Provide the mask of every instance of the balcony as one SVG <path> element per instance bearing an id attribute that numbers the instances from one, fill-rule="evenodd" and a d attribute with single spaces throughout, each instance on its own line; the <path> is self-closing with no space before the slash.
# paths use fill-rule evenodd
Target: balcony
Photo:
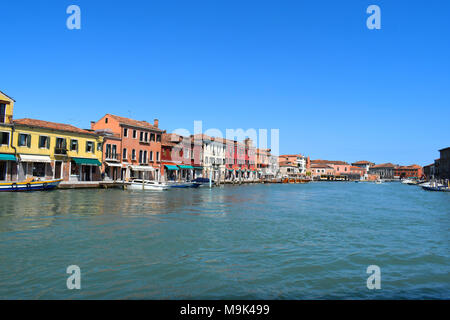
<path id="1" fill-rule="evenodd" d="M 120 153 L 107 153 L 105 156 L 105 161 L 120 161 Z"/>
<path id="2" fill-rule="evenodd" d="M 54 150 L 55 155 L 67 155 L 67 150 L 66 148 L 56 147 L 55 148 L 55 152 Z"/>

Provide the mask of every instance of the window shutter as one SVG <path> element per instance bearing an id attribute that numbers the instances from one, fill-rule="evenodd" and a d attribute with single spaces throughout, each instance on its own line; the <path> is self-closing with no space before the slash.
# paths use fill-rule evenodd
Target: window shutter
<path id="1" fill-rule="evenodd" d="M 31 135 L 26 136 L 28 137 L 27 142 L 27 147 L 30 148 L 31 144 Z"/>

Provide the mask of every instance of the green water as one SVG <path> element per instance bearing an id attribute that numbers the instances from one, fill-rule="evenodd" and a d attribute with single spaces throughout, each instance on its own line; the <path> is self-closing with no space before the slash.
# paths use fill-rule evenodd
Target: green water
<path id="1" fill-rule="evenodd" d="M 301 185 L 254 185 L 172 190 L 165 192 L 152 192 L 112 190 L 66 190 L 47 192 L 0 194 L 0 299 L 69 299 L 74 298 L 97 299 L 182 299 L 280 299 L 417 298 L 450 299 L 449 252 L 450 194 L 427 192 L 417 187 L 393 183 L 377 184 L 361 183 L 320 182 Z M 66 285 L 68 265 L 78 265 L 81 270 L 81 290 L 69 290 Z M 378 265 L 381 270 L 381 290 L 369 290 L 366 285 L 368 265 Z"/>

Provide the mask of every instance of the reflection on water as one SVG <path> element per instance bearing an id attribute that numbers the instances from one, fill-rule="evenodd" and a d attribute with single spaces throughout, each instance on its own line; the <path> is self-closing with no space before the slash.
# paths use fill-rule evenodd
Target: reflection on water
<path id="1" fill-rule="evenodd" d="M 450 195 L 426 192 L 416 187 L 397 184 L 312 183 L 305 185 L 255 185 L 192 189 L 175 189 L 163 192 L 108 190 L 59 190 L 51 192 L 19 193 L 0 193 L 0 298 L 209 298 L 279 298 L 283 299 L 326 298 L 449 298 L 449 229 Z M 65 288 L 65 268 L 73 263 L 79 265 L 82 271 L 82 290 L 74 292 Z M 382 272 L 382 290 L 376 292 L 366 289 L 366 267 L 371 264 L 380 265 Z"/>

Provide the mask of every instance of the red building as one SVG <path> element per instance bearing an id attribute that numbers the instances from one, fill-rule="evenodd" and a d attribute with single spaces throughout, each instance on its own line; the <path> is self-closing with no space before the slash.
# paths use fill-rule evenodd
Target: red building
<path id="1" fill-rule="evenodd" d="M 423 175 L 423 169 L 420 165 L 412 164 L 414 165 L 406 166 L 399 166 L 395 168 L 394 169 L 394 177 L 403 178 L 421 178 Z"/>

